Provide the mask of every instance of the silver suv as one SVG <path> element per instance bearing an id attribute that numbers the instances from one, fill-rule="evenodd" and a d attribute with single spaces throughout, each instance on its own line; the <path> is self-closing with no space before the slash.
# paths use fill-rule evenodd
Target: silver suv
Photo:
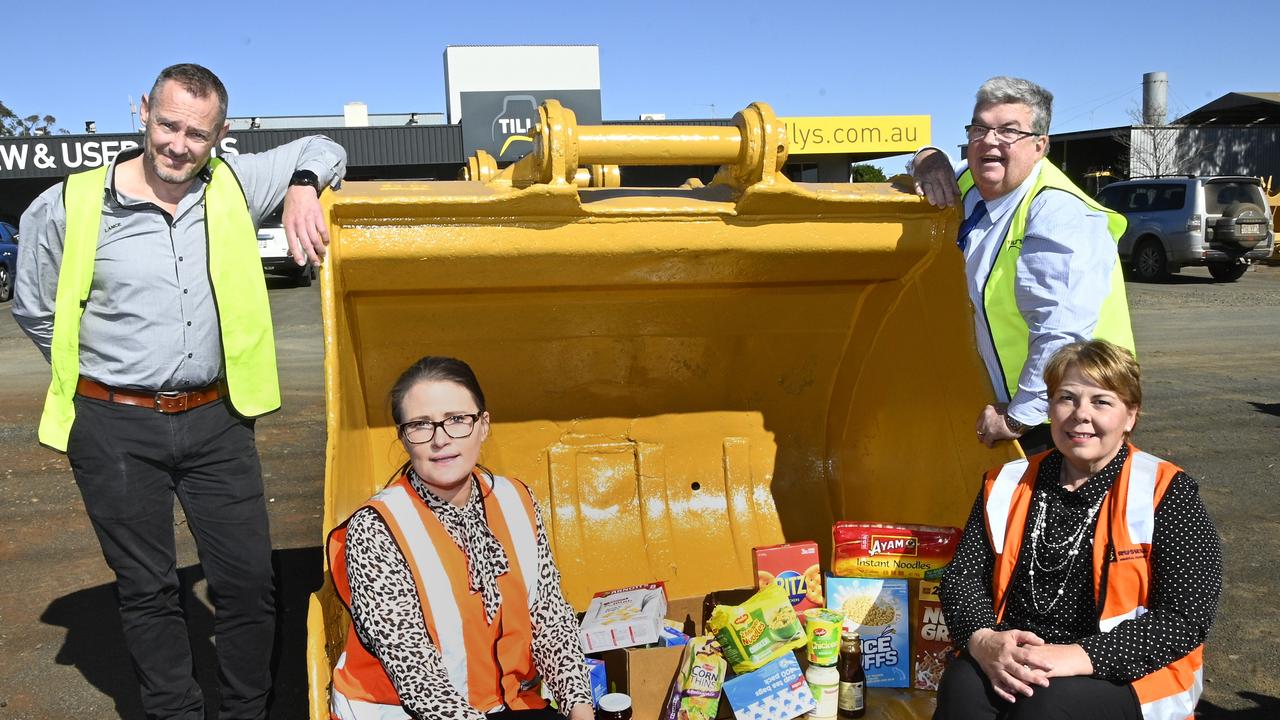
<path id="1" fill-rule="evenodd" d="M 1250 262 L 1270 257 L 1274 241 L 1274 233 L 1260 179 L 1244 176 L 1206 176 L 1146 178 L 1115 182 L 1105 187 L 1097 196 L 1100 203 L 1125 215 L 1129 224 L 1126 232 L 1119 242 L 1119 254 L 1134 278 L 1149 282 L 1165 280 L 1169 274 L 1189 265 L 1207 266 L 1214 279 L 1228 282 L 1240 279 Z"/>

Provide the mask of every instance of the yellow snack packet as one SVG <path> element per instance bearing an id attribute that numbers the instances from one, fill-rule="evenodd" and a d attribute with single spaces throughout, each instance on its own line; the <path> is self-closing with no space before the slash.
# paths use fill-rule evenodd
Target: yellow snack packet
<path id="1" fill-rule="evenodd" d="M 738 606 L 716 605 L 707 626 L 719 642 L 725 657 L 736 673 L 750 672 L 759 668 L 787 652 L 804 645 L 807 639 L 785 589 L 772 583 Z"/>

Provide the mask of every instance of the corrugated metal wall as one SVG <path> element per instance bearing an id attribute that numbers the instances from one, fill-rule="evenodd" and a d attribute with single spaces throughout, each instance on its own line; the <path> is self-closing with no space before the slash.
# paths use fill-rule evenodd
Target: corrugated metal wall
<path id="1" fill-rule="evenodd" d="M 1213 126 L 1184 128 L 1168 126 L 1164 127 L 1134 127 L 1131 131 L 1129 173 L 1131 177 L 1173 174 L 1274 176 L 1280 180 L 1280 126 Z"/>

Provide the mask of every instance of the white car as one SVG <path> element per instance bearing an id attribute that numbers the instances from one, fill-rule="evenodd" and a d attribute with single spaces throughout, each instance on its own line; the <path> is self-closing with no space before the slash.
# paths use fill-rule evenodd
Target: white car
<path id="1" fill-rule="evenodd" d="M 289 247 L 285 232 L 281 224 L 282 209 L 278 209 L 265 218 L 257 233 L 258 244 L 263 267 L 265 273 L 293 278 L 296 284 L 301 287 L 310 286 L 317 275 L 315 266 L 308 261 L 306 265 L 300 267 L 289 254 Z"/>

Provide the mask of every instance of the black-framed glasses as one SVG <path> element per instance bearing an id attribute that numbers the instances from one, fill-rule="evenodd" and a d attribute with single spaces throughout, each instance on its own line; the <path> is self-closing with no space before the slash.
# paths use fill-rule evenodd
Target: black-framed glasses
<path id="1" fill-rule="evenodd" d="M 447 436 L 454 439 L 463 439 L 471 435 L 480 417 L 479 413 L 452 415 L 440 421 L 434 421 L 426 419 L 412 420 L 398 425 L 398 432 L 403 439 L 412 444 L 424 444 L 432 441 L 438 428 L 442 428 Z"/>
<path id="2" fill-rule="evenodd" d="M 980 124 L 974 123 L 965 126 L 968 142 L 975 142 L 983 139 L 990 133 L 994 133 L 998 141 L 1006 145 L 1014 143 L 1026 137 L 1038 137 L 1041 133 L 1030 132 L 1011 127 L 990 127 Z"/>

